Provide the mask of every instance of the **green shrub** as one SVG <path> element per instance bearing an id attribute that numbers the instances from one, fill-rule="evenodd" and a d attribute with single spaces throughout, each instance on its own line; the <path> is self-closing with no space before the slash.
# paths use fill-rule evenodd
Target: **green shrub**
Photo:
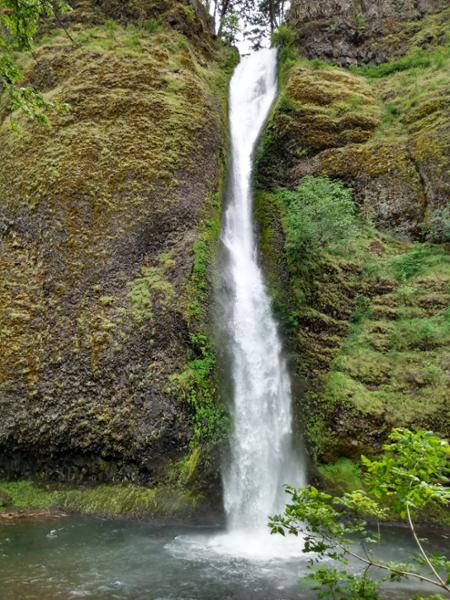
<path id="1" fill-rule="evenodd" d="M 333 68 L 333 65 L 326 61 L 318 58 L 314 58 L 309 60 L 308 59 L 308 64 L 314 69 L 316 70 L 321 69 L 328 69 Z"/>
<path id="2" fill-rule="evenodd" d="M 367 25 L 367 20 L 364 14 L 360 13 L 359 13 L 354 16 L 355 25 L 356 23 L 357 27 L 366 27 Z"/>
<path id="3" fill-rule="evenodd" d="M 193 279 L 197 286 L 199 290 L 205 290 L 208 284 L 207 281 L 207 272 L 209 256 L 207 243 L 201 239 L 194 242 L 194 256 L 193 275 Z"/>
<path id="4" fill-rule="evenodd" d="M 350 320 L 354 323 L 358 323 L 369 317 L 371 313 L 371 303 L 370 298 L 364 295 L 360 294 L 356 296 L 355 303 L 355 307 L 351 315 Z"/>
<path id="5" fill-rule="evenodd" d="M 418 318 L 408 319 L 404 319 L 396 323 L 389 333 L 390 341 L 392 348 L 399 351 L 409 349 L 415 349 L 428 350 L 439 346 L 443 346 L 450 341 L 450 309 L 449 309 L 428 319 Z"/>
<path id="6" fill-rule="evenodd" d="M 110 37 L 114 39 L 117 31 L 118 30 L 118 26 L 117 22 L 112 19 L 108 19 L 104 21 L 104 26 Z"/>
<path id="7" fill-rule="evenodd" d="M 430 431 L 414 432 L 399 428 L 392 431 L 381 455 L 372 460 L 362 455 L 361 488 L 338 496 L 327 494 L 310 485 L 304 488 L 284 487 L 290 497 L 283 514 L 271 516 L 269 524 L 272 534 L 296 535 L 302 540 L 303 554 L 314 553 L 309 562 L 310 573 L 300 581 L 318 592 L 317 598 L 339 600 L 380 600 L 381 573 L 385 575 L 384 582 L 398 582 L 404 580 L 425 581 L 440 591 L 450 594 L 450 562 L 447 556 L 428 553 L 418 535 L 414 521 L 419 512 L 425 508 L 446 510 L 450 497 L 449 474 L 450 444 Z M 387 561 L 370 551 L 370 545 L 380 541 L 380 531 L 368 530 L 367 517 L 377 521 L 388 519 L 393 514 L 398 515 L 408 526 L 419 553 L 410 557 L 404 563 Z M 363 567 L 358 573 L 347 568 L 350 557 Z M 355 544 L 355 536 L 360 539 L 361 552 Z M 325 563 L 317 564 L 323 558 L 329 559 Z M 344 568 L 338 571 L 335 567 L 339 564 Z M 331 558 L 332 565 L 326 565 Z"/>
<path id="8" fill-rule="evenodd" d="M 280 87 L 283 87 L 287 82 L 290 71 L 298 62 L 300 58 L 299 54 L 294 45 L 297 34 L 294 29 L 286 25 L 280 25 L 277 30 L 272 33 L 271 42 L 273 47 L 278 48 L 279 74 Z"/>
<path id="9" fill-rule="evenodd" d="M 271 41 L 273 46 L 279 48 L 288 47 L 293 45 L 296 39 L 297 35 L 296 31 L 291 27 L 282 23 L 272 34 Z"/>
<path id="10" fill-rule="evenodd" d="M 339 493 L 351 492 L 353 490 L 361 488 L 361 470 L 358 464 L 345 457 L 341 457 L 334 464 L 329 464 L 319 465 L 319 473 L 324 480 L 328 488 Z"/>
<path id="11" fill-rule="evenodd" d="M 162 19 L 159 15 L 159 17 L 155 17 L 145 21 L 143 24 L 143 28 L 146 32 L 151 34 L 155 33 L 161 29 L 162 25 Z"/>
<path id="12" fill-rule="evenodd" d="M 415 246 L 411 251 L 396 258 L 393 262 L 392 268 L 394 275 L 399 282 L 404 282 L 420 273 L 424 267 L 424 264 L 429 253 L 428 249 L 423 246 Z"/>
<path id="13" fill-rule="evenodd" d="M 196 18 L 196 14 L 192 6 L 190 5 L 182 5 L 182 9 L 187 22 L 187 23 L 191 25 L 195 23 Z"/>
<path id="14" fill-rule="evenodd" d="M 229 416 L 224 405 L 217 401 L 217 391 L 215 387 L 214 372 L 216 358 L 207 336 L 200 334 L 196 335 L 192 334 L 191 339 L 192 346 L 198 356 L 187 363 L 187 367 L 184 371 L 172 376 L 171 381 L 176 387 L 177 393 L 191 405 L 193 412 L 192 416 L 193 436 L 190 441 L 191 450 L 195 450 L 199 446 L 207 452 L 228 438 L 230 426 Z"/>
<path id="15" fill-rule="evenodd" d="M 338 181 L 334 181 L 326 177 L 313 177 L 309 176 L 304 178 L 295 190 L 280 189 L 276 192 L 281 200 L 283 211 L 283 226 L 286 233 L 286 249 L 289 262 L 294 264 L 306 255 L 316 253 L 324 249 L 329 248 L 338 242 L 343 242 L 358 235 L 359 226 L 351 191 Z"/>

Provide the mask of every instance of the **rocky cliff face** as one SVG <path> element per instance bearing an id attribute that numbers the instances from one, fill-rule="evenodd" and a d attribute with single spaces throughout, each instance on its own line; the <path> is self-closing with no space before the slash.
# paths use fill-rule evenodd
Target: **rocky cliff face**
<path id="1" fill-rule="evenodd" d="M 379 20 L 389 18 L 397 18 L 402 20 L 417 19 L 443 8 L 446 3 L 441 0 L 383 0 L 376 2 L 361 0 L 318 0 L 314 2 L 297 1 L 293 3 L 291 9 L 291 16 L 307 22 L 319 19 L 335 18 L 339 17 L 343 19 L 355 18 L 359 15 L 371 20 Z"/>
<path id="2" fill-rule="evenodd" d="M 20 137 L 8 130 L 9 115 L 3 112 L 0 133 L 0 329 L 2 353 L 0 359 L 0 472 L 16 476 L 37 474 L 49 479 L 81 481 L 134 481 L 157 483 L 166 477 L 168 468 L 191 451 L 195 416 L 190 360 L 204 359 L 207 345 L 208 280 L 206 270 L 220 212 L 217 195 L 222 176 L 226 146 L 225 95 L 228 70 L 210 36 L 207 22 L 189 3 L 79 2 L 66 20 L 77 45 L 72 45 L 61 30 L 50 30 L 36 50 L 34 60 L 26 67 L 27 79 L 50 98 L 57 97 L 68 104 L 68 110 L 53 111 L 50 128 L 24 123 Z M 211 368 L 200 385 L 215 390 Z"/>
<path id="3" fill-rule="evenodd" d="M 434 217 L 447 207 L 450 192 L 449 165 L 450 152 L 449 141 L 450 119 L 447 103 L 450 92 L 450 82 L 446 74 L 449 63 L 449 45 L 443 45 L 427 51 L 413 49 L 403 57 L 381 66 L 346 70 L 323 63 L 298 60 L 292 64 L 269 128 L 261 165 L 262 179 L 266 185 L 293 184 L 303 176 L 324 173 L 342 179 L 354 188 L 356 200 L 377 225 L 405 236 L 420 239 Z M 430 23 L 424 19 L 424 29 Z M 447 9 L 443 14 L 450 16 Z"/>
<path id="4" fill-rule="evenodd" d="M 376 64 L 382 63 L 402 55 L 412 46 L 429 47 L 443 42 L 448 34 L 448 16 L 438 13 L 448 6 L 446 0 L 383 0 L 379 2 L 342 0 L 310 2 L 294 0 L 291 6 L 289 20 L 297 31 L 297 45 L 302 54 L 310 58 L 317 57 L 344 66 L 363 63 Z M 433 27 L 423 29 L 421 21 L 424 16 L 436 13 Z"/>
<path id="5" fill-rule="evenodd" d="M 293 46 L 281 48 L 280 94 L 261 144 L 258 166 L 259 195 L 256 210 L 260 228 L 263 253 L 275 308 L 284 329 L 298 383 L 297 409 L 314 463 L 332 463 L 342 457 L 351 458 L 378 450 L 392 426 L 425 427 L 449 435 L 448 397 L 450 382 L 447 347 L 450 329 L 449 265 L 450 129 L 448 99 L 450 95 L 448 26 L 449 10 L 438 3 L 343 3 L 293 3 L 291 18 L 297 36 Z M 296 190 L 325 175 L 349 187 L 363 219 L 371 224 L 354 239 L 330 249 L 325 239 L 320 249 L 295 261 L 289 255 L 290 208 L 279 189 Z M 367 37 L 354 39 L 346 35 L 363 27 Z M 367 22 L 357 23 L 359 11 Z M 350 69 L 338 65 L 354 65 Z"/>
<path id="6" fill-rule="evenodd" d="M 161 506 L 182 491 L 196 473 L 199 483 L 217 474 L 219 461 L 204 461 L 227 431 L 226 417 L 217 401 L 213 351 L 209 339 L 209 277 L 220 220 L 220 194 L 226 151 L 226 85 L 235 57 L 213 43 L 208 17 L 197 3 L 170 1 L 73 0 L 74 11 L 63 17 L 76 45 L 51 23 L 46 26 L 33 60 L 23 59 L 27 81 L 69 106 L 51 114 L 51 129 L 23 122 L 20 137 L 9 130 L 10 115 L 0 107 L 0 408 L 0 474 L 16 477 L 36 475 L 46 480 L 162 484 Z M 297 408 L 315 464 L 377 450 L 392 426 L 428 427 L 448 435 L 450 261 L 448 256 L 449 138 L 449 58 L 447 25 L 450 14 L 442 2 L 342 2 L 293 2 L 290 19 L 297 35 L 295 47 L 282 50 L 280 95 L 263 137 L 258 164 L 259 194 L 257 208 L 264 257 L 276 309 L 286 336 L 296 377 Z M 362 215 L 373 223 L 349 246 L 320 251 L 307 264 L 286 262 L 286 209 L 276 188 L 294 189 L 309 177 L 325 175 L 350 187 Z M 153 490 L 144 503 L 155 502 Z"/>

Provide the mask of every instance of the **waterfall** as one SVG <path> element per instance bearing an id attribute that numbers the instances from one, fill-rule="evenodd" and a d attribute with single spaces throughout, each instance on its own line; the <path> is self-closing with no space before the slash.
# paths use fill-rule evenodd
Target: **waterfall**
<path id="1" fill-rule="evenodd" d="M 230 443 L 230 462 L 223 474 L 225 507 L 229 531 L 254 530 L 267 530 L 268 515 L 283 509 L 284 502 L 283 483 L 304 484 L 303 466 L 293 449 L 292 437 L 291 384 L 276 324 L 272 314 L 270 301 L 259 263 L 252 218 L 252 162 L 254 149 L 277 92 L 277 70 L 276 49 L 264 49 L 243 59 L 237 67 L 230 83 L 230 121 L 232 153 L 228 205 L 225 213 L 221 240 L 225 251 L 226 265 L 222 272 L 223 285 L 228 291 L 226 329 L 231 364 L 232 408 L 233 431 Z"/>

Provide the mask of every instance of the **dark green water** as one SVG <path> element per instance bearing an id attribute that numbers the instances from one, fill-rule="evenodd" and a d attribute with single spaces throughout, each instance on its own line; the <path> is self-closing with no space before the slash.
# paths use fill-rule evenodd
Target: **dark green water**
<path id="1" fill-rule="evenodd" d="M 67 600 L 81 598 L 96 600 L 274 600 L 314 599 L 316 595 L 298 586 L 297 580 L 305 571 L 305 559 L 300 552 L 295 556 L 292 544 L 285 558 L 264 558 L 263 552 L 255 559 L 233 556 L 229 546 L 223 545 L 220 531 L 200 528 L 159 527 L 137 522 L 116 521 L 79 517 L 69 517 L 60 519 L 33 519 L 0 524 L 0 600 Z M 408 530 L 390 527 L 383 530 L 383 542 L 377 551 L 384 559 L 402 560 L 412 548 Z M 427 532 L 430 548 L 442 551 L 449 543 L 448 534 L 437 531 Z M 387 593 L 386 598 L 402 600 L 412 596 L 411 589 L 402 587 Z M 258 540 L 254 548 L 258 552 Z"/>

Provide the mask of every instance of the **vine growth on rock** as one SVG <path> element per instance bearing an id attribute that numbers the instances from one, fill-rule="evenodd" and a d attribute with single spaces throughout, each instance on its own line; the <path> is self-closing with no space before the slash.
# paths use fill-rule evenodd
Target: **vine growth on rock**
<path id="1" fill-rule="evenodd" d="M 0 91 L 4 90 L 7 95 L 7 104 L 11 110 L 20 110 L 30 119 L 46 125 L 50 124 L 46 113 L 50 109 L 55 108 L 66 109 L 68 105 L 49 99 L 32 87 L 21 85 L 22 72 L 15 58 L 15 53 L 23 51 L 32 51 L 34 38 L 39 28 L 39 24 L 43 17 L 55 17 L 59 18 L 59 14 L 69 11 L 70 7 L 66 0 L 29 0 L 25 2 L 21 0 L 0 0 Z M 10 126 L 17 131 L 21 131 L 15 120 L 10 120 Z M 67 36 L 72 40 L 68 31 Z"/>

